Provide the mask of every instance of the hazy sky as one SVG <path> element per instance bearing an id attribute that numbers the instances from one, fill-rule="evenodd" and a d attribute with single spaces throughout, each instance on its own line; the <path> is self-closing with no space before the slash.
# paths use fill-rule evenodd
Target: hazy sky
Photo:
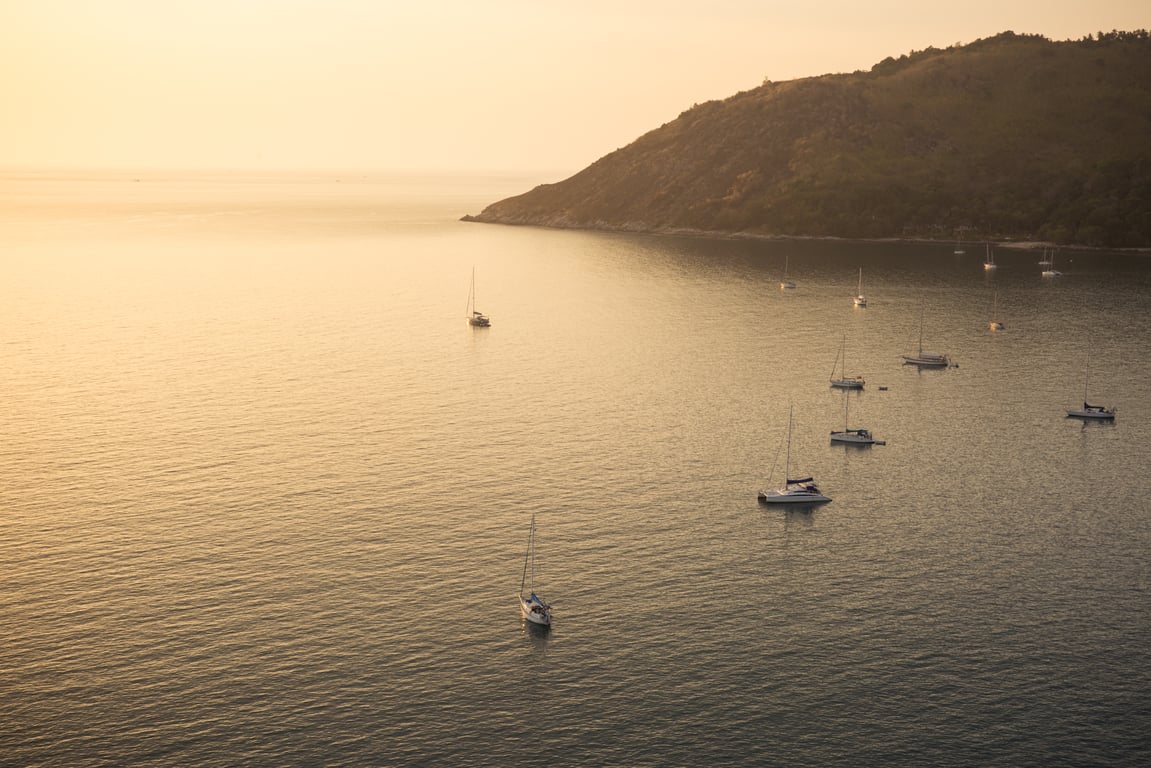
<path id="1" fill-rule="evenodd" d="M 694 103 L 723 98 L 771 80 L 867 69 L 880 60 L 933 46 L 941 48 L 1010 30 L 1063 40 L 1099 31 L 1151 28 L 1151 2 L 1142 0 L 968 0 L 952 3 L 888 0 L 388 0 L 0 0 L 0 167 L 87 167 L 233 169 L 411 169 L 547 171 L 566 176 L 676 116 Z"/>

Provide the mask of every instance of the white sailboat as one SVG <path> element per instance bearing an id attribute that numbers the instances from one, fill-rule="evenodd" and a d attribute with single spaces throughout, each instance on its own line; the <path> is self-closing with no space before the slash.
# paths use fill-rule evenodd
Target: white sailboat
<path id="1" fill-rule="evenodd" d="M 490 319 L 481 312 L 476 309 L 475 302 L 475 271 L 473 267 L 471 284 L 469 292 L 467 312 L 467 318 L 470 325 L 477 327 L 490 327 Z"/>
<path id="2" fill-rule="evenodd" d="M 843 344 L 840 351 L 837 355 L 829 380 L 832 387 L 844 389 L 862 389 L 865 384 L 865 380 L 859 376 L 848 376 L 846 373 L 846 335 L 844 334 Z M 835 374 L 835 369 L 842 359 L 842 366 L 840 376 L 837 378 Z"/>
<path id="3" fill-rule="evenodd" d="M 867 301 L 862 292 L 862 270 L 860 267 L 859 274 L 859 282 L 856 295 L 853 299 L 853 305 L 856 307 L 867 307 Z"/>
<path id="4" fill-rule="evenodd" d="M 1046 264 L 1047 268 L 1041 273 L 1043 277 L 1049 278 L 1052 277 L 1057 277 L 1062 275 L 1062 273 L 1054 268 L 1054 251 Z"/>
<path id="5" fill-rule="evenodd" d="M 1048 248 L 1044 248 L 1044 252 L 1042 257 L 1038 264 L 1040 266 L 1052 266 L 1052 260 L 1048 253 Z"/>
<path id="6" fill-rule="evenodd" d="M 1089 404 L 1087 397 L 1088 390 L 1089 370 L 1089 358 L 1088 363 L 1085 373 L 1083 404 L 1082 408 L 1067 409 L 1065 414 L 1069 417 L 1092 420 L 1107 421 L 1114 420 L 1116 415 L 1116 410 L 1114 407 L 1095 405 Z"/>
<path id="7" fill-rule="evenodd" d="M 994 253 L 989 243 L 987 247 L 985 259 L 983 266 L 986 271 L 996 270 L 997 266 L 994 261 Z"/>
<path id="8" fill-rule="evenodd" d="M 918 348 L 918 352 L 913 355 L 902 355 L 901 357 L 905 364 L 912 364 L 922 368 L 940 368 L 949 366 L 951 361 L 948 355 L 939 353 L 924 351 L 923 346 L 923 325 L 924 321 L 923 310 L 921 307 L 921 319 Z"/>
<path id="9" fill-rule="evenodd" d="M 542 626 L 550 626 L 552 618 L 550 605 L 537 596 L 534 590 L 534 547 L 535 519 L 532 515 L 528 546 L 519 595 L 519 601 L 522 618 L 530 622 Z M 525 598 L 524 591 L 525 583 L 528 587 L 529 597 Z M 528 580 L 529 570 L 530 563 L 530 581 Z"/>
<path id="10" fill-rule="evenodd" d="M 964 255 L 965 251 L 962 246 L 962 233 L 961 231 L 957 233 L 957 239 L 956 244 L 954 250 L 954 255 Z"/>
<path id="11" fill-rule="evenodd" d="M 988 324 L 990 330 L 995 331 L 1004 329 L 1004 324 L 998 320 L 997 299 L 997 290 L 994 295 L 993 306 L 993 314 L 991 319 Z"/>
<path id="12" fill-rule="evenodd" d="M 781 289 L 795 289 L 796 285 L 794 282 L 788 279 L 789 256 L 785 255 L 785 268 L 783 278 L 779 284 Z"/>
<path id="13" fill-rule="evenodd" d="M 783 488 L 761 490 L 758 494 L 759 501 L 770 504 L 814 504 L 830 502 L 830 498 L 820 492 L 812 477 L 797 479 L 790 478 L 790 451 L 792 424 L 792 409 L 789 407 L 789 418 L 787 438 L 787 456 L 785 462 L 785 482 Z"/>
<path id="14" fill-rule="evenodd" d="M 831 431 L 830 436 L 831 442 L 855 445 L 884 445 L 885 441 L 877 441 L 869 430 L 863 428 L 851 429 L 848 425 L 848 404 L 851 396 L 845 393 L 845 425 L 842 431 Z"/>

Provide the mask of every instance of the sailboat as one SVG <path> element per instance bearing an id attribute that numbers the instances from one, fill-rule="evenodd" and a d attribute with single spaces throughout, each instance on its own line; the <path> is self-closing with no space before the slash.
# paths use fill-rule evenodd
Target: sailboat
<path id="1" fill-rule="evenodd" d="M 940 368 L 949 366 L 951 363 L 950 358 L 945 354 L 924 351 L 923 346 L 923 325 L 924 319 L 922 306 L 921 309 L 921 320 L 917 355 L 902 355 L 905 364 L 913 364 L 923 368 Z"/>
<path id="2" fill-rule="evenodd" d="M 476 309 L 475 304 L 475 271 L 473 267 L 471 284 L 469 292 L 467 312 L 467 318 L 470 325 L 477 327 L 490 327 L 490 321 L 488 317 Z"/>
<path id="3" fill-rule="evenodd" d="M 848 376 L 846 373 L 846 335 L 844 334 L 843 344 L 840 353 L 838 353 L 829 380 L 832 387 L 844 389 L 862 389 L 865 384 L 865 380 L 859 376 Z M 835 372 L 836 366 L 839 364 L 840 360 L 843 360 L 840 377 L 836 379 Z"/>
<path id="4" fill-rule="evenodd" d="M 1066 415 L 1070 417 L 1093 420 L 1115 420 L 1116 409 L 1113 407 L 1094 405 L 1089 404 L 1087 398 L 1089 374 L 1089 358 L 1088 363 L 1085 373 L 1085 377 L 1083 401 L 1083 405 L 1082 409 L 1066 409 Z"/>
<path id="5" fill-rule="evenodd" d="M 859 282 L 857 290 L 857 294 L 853 299 L 853 305 L 856 307 L 866 307 L 867 303 L 866 299 L 862 293 L 862 270 L 860 267 L 859 274 Z"/>
<path id="6" fill-rule="evenodd" d="M 997 301 L 997 290 L 994 295 L 992 320 L 989 321 L 988 325 L 990 330 L 1004 330 L 1004 324 L 998 320 Z"/>
<path id="7" fill-rule="evenodd" d="M 831 431 L 830 436 L 831 443 L 839 443 L 859 445 L 874 445 L 872 444 L 884 445 L 886 442 L 876 440 L 868 429 L 852 429 L 848 427 L 848 404 L 850 400 L 850 396 L 845 392 L 845 423 L 844 430 L 840 431 Z"/>
<path id="8" fill-rule="evenodd" d="M 781 289 L 796 289 L 796 284 L 792 281 L 787 278 L 788 272 L 789 257 L 785 255 L 785 268 L 783 278 L 779 285 Z"/>
<path id="9" fill-rule="evenodd" d="M 1044 247 L 1044 252 L 1042 258 L 1038 263 L 1039 266 L 1051 266 L 1053 262 L 1051 258 L 1048 254 L 1048 249 Z"/>
<path id="10" fill-rule="evenodd" d="M 1043 277 L 1057 277 L 1063 274 L 1054 268 L 1054 251 L 1047 263 L 1047 268 L 1041 273 Z"/>
<path id="11" fill-rule="evenodd" d="M 965 251 L 962 246 L 962 232 L 960 231 L 957 236 L 957 239 L 954 251 L 954 255 L 964 255 Z"/>
<path id="12" fill-rule="evenodd" d="M 785 482 L 783 488 L 762 490 L 758 494 L 759 501 L 770 504 L 817 504 L 831 501 L 830 497 L 822 494 L 816 485 L 812 477 L 797 479 L 790 479 L 790 450 L 792 426 L 792 409 L 789 407 L 789 417 L 787 439 L 787 453 L 785 463 Z"/>
<path id="13" fill-rule="evenodd" d="M 524 619 L 532 623 L 543 626 L 550 626 L 552 618 L 550 605 L 537 596 L 534 590 L 534 550 L 535 518 L 533 514 L 531 521 L 528 545 L 519 595 L 520 610 Z M 524 585 L 528 585 L 529 597 L 524 598 Z M 529 569 L 529 563 L 531 579 L 528 581 Z"/>
<path id="14" fill-rule="evenodd" d="M 987 244 L 987 249 L 985 259 L 983 266 L 985 270 L 989 271 L 998 268 L 994 261 L 994 254 L 990 244 Z"/>

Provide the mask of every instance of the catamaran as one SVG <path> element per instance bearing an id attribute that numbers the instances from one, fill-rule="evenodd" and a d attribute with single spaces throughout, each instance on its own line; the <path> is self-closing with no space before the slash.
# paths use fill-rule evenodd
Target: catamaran
<path id="1" fill-rule="evenodd" d="M 815 504 L 828 502 L 832 500 L 819 490 L 812 477 L 797 479 L 790 478 L 790 450 L 792 426 L 792 409 L 789 407 L 789 417 L 787 439 L 787 455 L 785 461 L 785 482 L 783 488 L 761 490 L 758 494 L 759 501 L 770 504 Z"/>
<path id="2" fill-rule="evenodd" d="M 550 626 L 552 618 L 551 613 L 551 606 L 534 593 L 534 547 L 535 519 L 533 514 L 531 521 L 528 548 L 525 557 L 525 561 L 519 596 L 519 601 L 521 613 L 524 619 L 535 624 L 543 626 Z M 524 585 L 528 585 L 529 597 L 524 597 Z M 529 569 L 530 562 L 530 582 L 528 579 Z"/>
<path id="3" fill-rule="evenodd" d="M 467 312 L 467 318 L 470 325 L 477 327 L 490 327 L 490 321 L 488 317 L 476 309 L 475 304 L 475 271 L 473 267 L 471 284 L 469 292 Z"/>

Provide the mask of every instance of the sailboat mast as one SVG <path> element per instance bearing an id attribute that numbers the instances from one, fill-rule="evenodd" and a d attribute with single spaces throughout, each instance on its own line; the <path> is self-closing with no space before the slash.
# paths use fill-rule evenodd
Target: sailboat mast
<path id="1" fill-rule="evenodd" d="M 924 318 L 925 310 L 921 305 L 921 323 L 919 337 L 919 343 L 918 348 L 919 352 L 919 356 L 922 360 L 923 354 L 923 344 L 922 344 L 924 324 Z"/>
<path id="2" fill-rule="evenodd" d="M 790 482 L 790 450 L 792 427 L 792 420 L 793 406 L 789 406 L 789 419 L 788 434 L 787 449 L 785 459 L 785 481 L 784 488 L 786 488 Z"/>
<path id="3" fill-rule="evenodd" d="M 1084 397 L 1083 396 L 1084 404 L 1085 409 L 1088 403 L 1087 399 L 1089 376 L 1089 372 L 1090 358 L 1088 351 L 1087 362 L 1085 372 Z"/>
<path id="4" fill-rule="evenodd" d="M 533 514 L 529 535 L 528 552 L 525 558 L 524 568 L 521 582 L 520 595 L 522 600 L 522 593 L 527 577 L 528 562 L 532 552 L 532 542 L 534 535 L 534 516 Z M 533 583 L 534 581 L 534 573 L 533 575 Z"/>

